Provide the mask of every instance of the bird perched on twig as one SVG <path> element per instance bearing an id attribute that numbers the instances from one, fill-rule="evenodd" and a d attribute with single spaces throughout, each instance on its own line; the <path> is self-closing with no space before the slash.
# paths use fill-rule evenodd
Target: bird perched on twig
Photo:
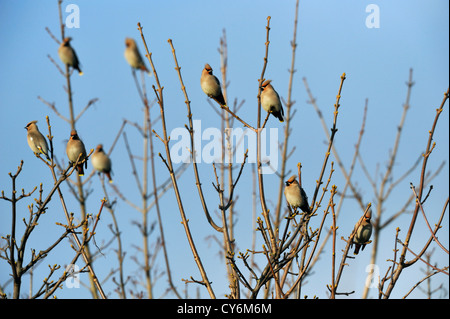
<path id="1" fill-rule="evenodd" d="M 300 208 L 304 212 L 310 213 L 310 209 L 308 203 L 308 199 L 306 194 L 303 188 L 301 187 L 296 179 L 296 175 L 292 175 L 285 183 L 285 187 L 284 192 L 286 199 L 289 204 L 293 209 Z"/>
<path id="2" fill-rule="evenodd" d="M 354 253 L 356 255 L 358 254 L 360 249 L 364 250 L 366 244 L 370 243 L 369 241 L 371 236 L 372 230 L 371 218 L 372 210 L 370 209 L 359 219 L 354 228 L 355 234 L 353 238 L 352 245 L 355 244 L 355 248 Z M 358 229 L 355 231 L 356 227 Z"/>
<path id="3" fill-rule="evenodd" d="M 130 66 L 134 69 L 139 69 L 146 72 L 150 75 L 151 75 L 151 73 L 147 68 L 138 49 L 137 45 L 134 39 L 130 38 L 126 38 L 125 41 L 126 48 L 125 49 L 124 55 L 126 60 Z"/>
<path id="4" fill-rule="evenodd" d="M 220 82 L 217 77 L 213 75 L 213 70 L 209 64 L 205 64 L 201 77 L 200 81 L 201 87 L 203 91 L 208 97 L 212 98 L 222 106 L 226 106 L 226 102 L 222 93 Z"/>
<path id="5" fill-rule="evenodd" d="M 37 124 L 36 126 L 37 120 L 29 122 L 26 126 L 25 129 L 27 129 L 27 138 L 28 144 L 31 149 L 35 154 L 37 156 L 40 154 L 44 154 L 49 161 L 50 159 L 48 155 L 48 146 L 47 142 L 45 138 L 40 132 L 38 129 Z"/>
<path id="6" fill-rule="evenodd" d="M 104 152 L 102 144 L 99 144 L 96 149 L 96 150 L 93 155 L 92 153 L 91 162 L 93 167 L 100 173 L 104 173 L 107 177 L 110 183 L 112 183 L 113 182 L 111 176 L 111 170 L 112 166 L 111 161 L 107 154 Z"/>
<path id="7" fill-rule="evenodd" d="M 75 51 L 71 46 L 69 42 L 73 39 L 70 37 L 65 37 L 58 50 L 58 54 L 60 58 L 63 63 L 72 67 L 78 71 L 80 76 L 84 74 L 81 70 L 79 60 Z"/>
<path id="8" fill-rule="evenodd" d="M 284 122 L 284 112 L 278 93 L 276 92 L 271 84 L 271 80 L 266 80 L 261 86 L 262 90 L 261 95 L 261 105 L 266 112 L 270 113 L 277 118 L 280 122 Z"/>
<path id="9" fill-rule="evenodd" d="M 66 148 L 66 152 L 69 160 L 73 165 L 78 161 L 76 169 L 78 172 L 79 176 L 83 176 L 84 174 L 83 163 L 87 169 L 87 161 L 84 163 L 81 162 L 86 159 L 86 152 L 84 144 L 80 139 L 78 135 L 76 130 L 72 130 L 71 133 L 70 138 L 68 142 Z"/>

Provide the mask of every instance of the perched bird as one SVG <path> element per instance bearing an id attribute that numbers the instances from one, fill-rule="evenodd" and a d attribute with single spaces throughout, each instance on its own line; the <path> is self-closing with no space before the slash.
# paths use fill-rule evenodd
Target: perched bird
<path id="1" fill-rule="evenodd" d="M 96 150 L 93 155 L 92 153 L 91 160 L 92 166 L 100 173 L 104 173 L 108 178 L 109 182 L 112 183 L 111 174 L 111 161 L 107 154 L 104 152 L 102 144 L 99 144 L 96 149 Z"/>
<path id="2" fill-rule="evenodd" d="M 368 243 L 371 236 L 372 231 L 371 216 L 372 212 L 370 208 L 359 220 L 355 226 L 354 231 L 356 230 L 355 235 L 354 234 L 352 245 L 355 244 L 355 248 L 354 253 L 356 256 L 359 252 L 360 248 L 364 250 L 366 244 Z"/>
<path id="3" fill-rule="evenodd" d="M 77 56 L 75 51 L 70 45 L 70 41 L 73 40 L 69 37 L 65 37 L 58 50 L 58 54 L 60 58 L 63 63 L 72 67 L 78 71 L 80 76 L 84 74 L 83 73 L 80 68 L 80 64 Z"/>
<path id="4" fill-rule="evenodd" d="M 28 144 L 31 149 L 35 154 L 37 156 L 40 154 L 44 154 L 49 161 L 50 159 L 48 155 L 48 146 L 47 142 L 45 138 L 40 132 L 38 129 L 37 124 L 36 126 L 37 121 L 31 121 L 26 125 L 25 129 L 27 129 L 27 138 Z"/>
<path id="5" fill-rule="evenodd" d="M 73 164 L 77 162 L 78 158 L 79 158 L 79 164 L 77 165 L 76 169 L 78 172 L 79 176 L 83 176 L 84 174 L 83 163 L 80 163 L 81 162 L 86 158 L 86 152 L 85 147 L 82 141 L 80 140 L 76 130 L 72 130 L 71 133 L 70 138 L 68 142 L 66 147 L 66 151 L 69 161 Z M 87 161 L 85 161 L 85 167 L 87 167 Z M 80 156 L 81 153 L 81 158 Z"/>
<path id="6" fill-rule="evenodd" d="M 126 60 L 130 66 L 134 69 L 139 69 L 144 71 L 151 75 L 150 71 L 147 68 L 142 57 L 139 52 L 137 45 L 134 39 L 130 38 L 126 38 L 125 41 L 126 48 L 124 54 Z"/>
<path id="7" fill-rule="evenodd" d="M 285 185 L 284 193 L 287 201 L 292 208 L 300 208 L 304 212 L 310 213 L 310 209 L 308 203 L 308 199 L 306 194 L 303 188 L 301 187 L 296 179 L 296 175 L 292 175 L 285 183 L 286 187 Z"/>
<path id="8" fill-rule="evenodd" d="M 216 76 L 213 75 L 213 70 L 209 64 L 205 64 L 205 68 L 203 69 L 200 81 L 202 90 L 208 97 L 212 98 L 222 106 L 227 106 L 223 96 L 221 88 L 220 83 Z"/>
<path id="9" fill-rule="evenodd" d="M 261 104 L 264 110 L 270 113 L 276 117 L 280 122 L 284 122 L 284 112 L 278 93 L 276 92 L 271 84 L 271 80 L 267 80 L 260 86 L 263 90 L 261 93 Z"/>

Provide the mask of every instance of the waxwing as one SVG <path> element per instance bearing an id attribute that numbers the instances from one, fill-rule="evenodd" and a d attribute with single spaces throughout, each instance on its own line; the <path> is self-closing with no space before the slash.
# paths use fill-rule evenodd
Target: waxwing
<path id="1" fill-rule="evenodd" d="M 76 163 L 79 157 L 80 157 L 79 162 L 83 161 L 86 157 L 86 152 L 85 147 L 82 141 L 80 140 L 76 130 L 72 130 L 71 133 L 70 138 L 67 144 L 66 151 L 69 160 L 72 164 Z M 80 177 L 84 175 L 83 163 L 79 163 L 76 168 Z M 86 160 L 84 164 L 86 168 L 87 166 L 87 162 Z M 80 156 L 81 153 L 81 158 Z"/>
<path id="2" fill-rule="evenodd" d="M 47 142 L 45 138 L 40 132 L 38 129 L 37 124 L 36 126 L 37 121 L 31 121 L 26 125 L 25 129 L 27 129 L 27 138 L 28 144 L 31 149 L 35 154 L 37 156 L 40 154 L 44 154 L 49 161 L 50 159 L 48 155 L 48 146 Z"/>
<path id="3" fill-rule="evenodd" d="M 227 106 L 223 96 L 220 83 L 216 76 L 213 75 L 213 70 L 209 64 L 205 64 L 205 67 L 202 72 L 200 83 L 201 83 L 201 87 L 203 91 L 208 97 L 212 98 L 222 106 Z"/>
<path id="4" fill-rule="evenodd" d="M 304 212 L 310 213 L 310 209 L 308 203 L 308 199 L 306 194 L 303 188 L 301 187 L 296 179 L 296 175 L 292 175 L 285 183 L 285 187 L 284 192 L 286 199 L 289 204 L 293 209 L 300 208 Z"/>
<path id="5" fill-rule="evenodd" d="M 150 75 L 151 75 L 151 73 L 147 68 L 138 49 L 137 45 L 134 39 L 130 38 L 126 38 L 125 41 L 126 48 L 124 54 L 126 60 L 130 66 L 134 69 L 139 69 L 146 72 Z"/>
<path id="6" fill-rule="evenodd" d="M 96 149 L 96 150 L 93 155 L 92 153 L 91 160 L 92 166 L 93 166 L 95 170 L 96 170 L 100 173 L 104 173 L 107 177 L 110 183 L 112 183 L 111 174 L 111 161 L 107 154 L 104 152 L 102 144 L 99 144 Z"/>
<path id="7" fill-rule="evenodd" d="M 261 86 L 262 90 L 261 95 L 261 104 L 264 110 L 270 113 L 276 117 L 280 122 L 284 122 L 284 112 L 278 93 L 276 92 L 271 84 L 271 80 L 266 80 Z"/>
<path id="8" fill-rule="evenodd" d="M 357 229 L 353 238 L 352 246 L 354 244 L 355 244 L 355 248 L 354 253 L 356 256 L 358 254 L 360 249 L 364 250 L 366 244 L 368 243 L 371 236 L 372 231 L 371 216 L 372 212 L 370 208 L 359 220 L 356 224 L 354 228 L 354 231 L 357 227 Z"/>
<path id="9" fill-rule="evenodd" d="M 83 73 L 80 68 L 80 64 L 77 56 L 75 51 L 70 45 L 71 38 L 69 37 L 65 37 L 58 50 L 58 54 L 60 58 L 63 63 L 72 67 L 77 70 L 78 70 L 80 76 L 84 74 Z"/>

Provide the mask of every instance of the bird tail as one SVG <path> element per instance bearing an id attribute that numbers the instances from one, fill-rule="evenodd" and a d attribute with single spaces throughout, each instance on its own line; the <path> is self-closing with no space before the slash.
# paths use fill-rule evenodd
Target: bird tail
<path id="1" fill-rule="evenodd" d="M 149 76 L 152 76 L 152 74 L 150 70 L 144 65 L 143 64 L 140 68 L 141 70 L 146 72 Z"/>
<path id="2" fill-rule="evenodd" d="M 76 169 L 77 169 L 79 176 L 84 176 L 84 173 L 83 164 L 79 164 Z"/>
<path id="3" fill-rule="evenodd" d="M 217 102 L 222 106 L 228 107 L 227 106 L 227 105 L 225 101 L 223 96 L 221 96 L 213 99 L 217 100 L 215 101 Z"/>
<path id="4" fill-rule="evenodd" d="M 281 112 L 274 112 L 272 113 L 280 122 L 284 122 L 284 118 L 283 117 L 281 114 Z"/>
<path id="5" fill-rule="evenodd" d="M 42 148 L 39 147 L 38 150 L 39 148 L 40 153 L 46 156 L 46 159 L 50 161 L 50 159 L 49 155 L 43 152 Z"/>

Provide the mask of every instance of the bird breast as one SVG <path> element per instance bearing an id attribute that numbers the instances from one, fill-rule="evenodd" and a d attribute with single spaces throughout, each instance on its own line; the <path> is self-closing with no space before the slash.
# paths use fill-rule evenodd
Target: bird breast
<path id="1" fill-rule="evenodd" d="M 215 77 L 215 76 L 207 74 L 208 75 L 203 76 L 201 80 L 201 87 L 205 94 L 209 96 L 214 96 L 214 97 L 218 95 L 221 89 L 220 90 L 220 85 L 218 81 Z"/>
<path id="2" fill-rule="evenodd" d="M 372 231 L 372 225 L 369 223 L 360 226 L 355 236 L 355 242 L 360 243 L 362 244 L 367 242 L 370 239 Z"/>
<path id="3" fill-rule="evenodd" d="M 64 46 L 57 51 L 62 62 L 65 64 L 73 65 L 75 62 L 75 58 L 73 53 L 72 48 Z"/>
<path id="4" fill-rule="evenodd" d="M 263 108 L 266 112 L 270 112 L 273 110 L 277 111 L 280 110 L 281 104 L 280 106 L 280 101 L 278 97 L 277 93 L 272 90 L 268 90 L 266 89 L 261 95 L 261 104 Z"/>
<path id="5" fill-rule="evenodd" d="M 101 171 L 110 171 L 111 169 L 111 162 L 107 155 L 102 153 L 96 153 L 98 154 L 94 154 L 91 159 L 92 165 L 96 170 Z"/>
<path id="6" fill-rule="evenodd" d="M 285 195 L 288 202 L 292 207 L 299 207 L 303 206 L 303 199 L 300 192 L 300 188 L 296 185 L 292 185 L 289 187 L 290 188 L 286 190 Z"/>
<path id="7" fill-rule="evenodd" d="M 70 161 L 72 162 L 76 162 L 80 154 L 83 154 L 80 159 L 81 160 L 83 160 L 85 157 L 86 156 L 85 151 L 83 146 L 80 142 L 76 143 L 77 142 L 73 143 L 67 149 L 67 155 Z"/>
<path id="8" fill-rule="evenodd" d="M 125 54 L 125 58 L 130 65 L 130 66 L 134 68 L 138 68 L 140 67 L 142 62 L 140 56 L 131 48 L 127 48 L 125 51 L 124 56 Z"/>

